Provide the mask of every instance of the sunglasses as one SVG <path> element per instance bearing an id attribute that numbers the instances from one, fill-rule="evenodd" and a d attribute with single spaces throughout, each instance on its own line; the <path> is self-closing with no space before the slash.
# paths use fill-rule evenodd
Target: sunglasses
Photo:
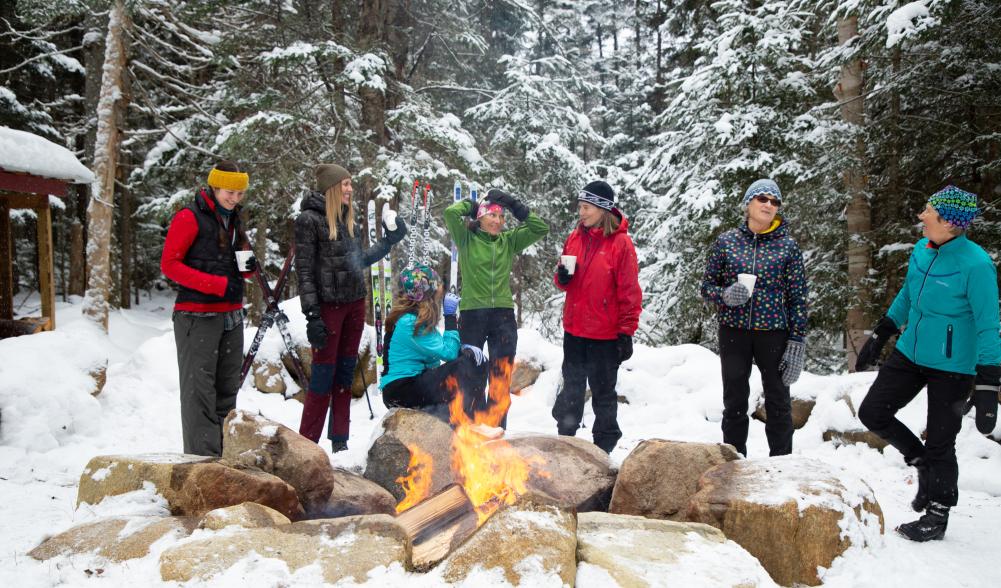
<path id="1" fill-rule="evenodd" d="M 769 203 L 773 206 L 777 208 L 781 207 L 781 201 L 775 198 L 771 198 L 767 196 L 758 194 L 752 198 L 761 204 Z"/>

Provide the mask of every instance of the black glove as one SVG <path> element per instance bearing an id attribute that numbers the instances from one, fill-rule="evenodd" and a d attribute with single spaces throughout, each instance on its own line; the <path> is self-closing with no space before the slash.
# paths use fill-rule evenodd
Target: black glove
<path id="1" fill-rule="evenodd" d="M 383 231 L 384 239 L 391 245 L 395 245 L 404 239 L 408 232 L 407 226 L 402 217 L 398 215 L 396 222 L 397 227 L 396 230 L 391 231 L 383 223 Z"/>
<path id="2" fill-rule="evenodd" d="M 244 293 L 243 278 L 241 277 L 228 277 L 226 289 L 224 295 L 225 299 L 242 298 Z"/>
<path id="3" fill-rule="evenodd" d="M 872 334 L 859 352 L 855 366 L 855 372 L 865 371 L 873 365 L 879 357 L 883 348 L 888 340 L 900 332 L 893 320 L 884 315 L 877 323 L 873 330 Z"/>
<path id="4" fill-rule="evenodd" d="M 485 198 L 486 201 L 496 203 L 510 210 L 515 217 L 519 222 L 523 222 L 529 215 L 529 210 L 527 206 L 523 204 L 520 200 L 501 190 L 497 189 L 490 189 Z"/>
<path id="5" fill-rule="evenodd" d="M 258 266 L 256 256 L 252 255 L 248 259 L 245 264 L 247 269 L 245 270 L 248 272 L 255 272 Z"/>
<path id="6" fill-rule="evenodd" d="M 319 310 L 314 308 L 306 312 L 307 322 L 307 338 L 310 344 L 313 349 L 321 349 L 326 346 L 328 333 L 325 325 L 320 315 Z"/>
<path id="7" fill-rule="evenodd" d="M 479 206 L 479 202 L 477 201 L 470 200 L 471 205 L 468 214 L 468 216 L 475 220 L 477 216 Z"/>
<path id="8" fill-rule="evenodd" d="M 557 270 L 557 279 L 560 285 L 566 286 L 571 280 L 572 276 L 564 265 L 559 264 Z"/>
<path id="9" fill-rule="evenodd" d="M 633 354 L 633 345 L 632 336 L 620 333 L 618 336 L 617 343 L 619 362 L 621 363 L 629 359 Z"/>
<path id="10" fill-rule="evenodd" d="M 985 435 L 990 434 L 996 426 L 997 421 L 998 395 L 1001 388 L 1001 367 L 994 365 L 977 365 L 974 390 L 967 404 L 966 413 L 973 407 L 976 407 L 976 425 L 979 432 Z"/>

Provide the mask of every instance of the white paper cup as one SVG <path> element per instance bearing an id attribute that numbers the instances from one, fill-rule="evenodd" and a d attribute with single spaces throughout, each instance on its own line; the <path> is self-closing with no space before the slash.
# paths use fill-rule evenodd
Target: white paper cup
<path id="1" fill-rule="evenodd" d="M 253 252 L 249 250 L 242 250 L 235 252 L 238 269 L 239 271 L 244 272 L 249 271 L 247 267 L 247 263 L 252 256 L 253 256 Z"/>
<path id="2" fill-rule="evenodd" d="M 572 276 L 575 270 L 576 260 L 576 256 L 570 255 L 561 255 L 561 262 L 566 269 Z"/>
<path id="3" fill-rule="evenodd" d="M 756 282 L 757 276 L 753 274 L 742 274 L 737 275 L 737 281 L 746 287 L 749 293 L 749 294 L 753 293 L 754 287 Z"/>

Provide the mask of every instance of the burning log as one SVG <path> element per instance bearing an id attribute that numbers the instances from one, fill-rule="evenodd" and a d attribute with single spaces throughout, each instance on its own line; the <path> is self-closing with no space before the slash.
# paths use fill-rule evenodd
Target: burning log
<path id="1" fill-rule="evenodd" d="M 426 571 L 442 560 L 453 550 L 463 543 L 478 528 L 478 515 L 461 485 L 454 484 L 449 486 L 436 495 L 421 502 L 397 516 L 397 520 L 406 531 L 411 540 L 412 548 L 411 566 L 416 570 Z"/>

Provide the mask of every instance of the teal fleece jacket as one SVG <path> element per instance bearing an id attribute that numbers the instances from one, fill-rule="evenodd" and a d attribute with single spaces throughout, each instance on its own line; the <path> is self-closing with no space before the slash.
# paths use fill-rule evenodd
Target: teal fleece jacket
<path id="1" fill-rule="evenodd" d="M 995 265 L 988 254 L 963 234 L 936 248 L 926 239 L 920 240 L 913 249 L 904 283 L 887 313 L 897 326 L 905 330 L 896 343 L 896 348 L 914 363 L 930 368 L 964 374 L 976 374 L 976 365 L 1001 365 L 1001 323 L 999 319 L 999 294 Z"/>
<path id="2" fill-rule="evenodd" d="M 419 335 L 414 335 L 414 326 L 416 322 L 416 315 L 408 312 L 398 319 L 391 338 L 389 352 L 389 371 L 381 378 L 380 389 L 398 379 L 415 376 L 426 370 L 439 366 L 442 361 L 451 361 L 457 357 L 460 349 L 460 341 L 458 331 L 448 330 L 443 334 L 436 329 L 429 332 L 423 332 Z"/>

